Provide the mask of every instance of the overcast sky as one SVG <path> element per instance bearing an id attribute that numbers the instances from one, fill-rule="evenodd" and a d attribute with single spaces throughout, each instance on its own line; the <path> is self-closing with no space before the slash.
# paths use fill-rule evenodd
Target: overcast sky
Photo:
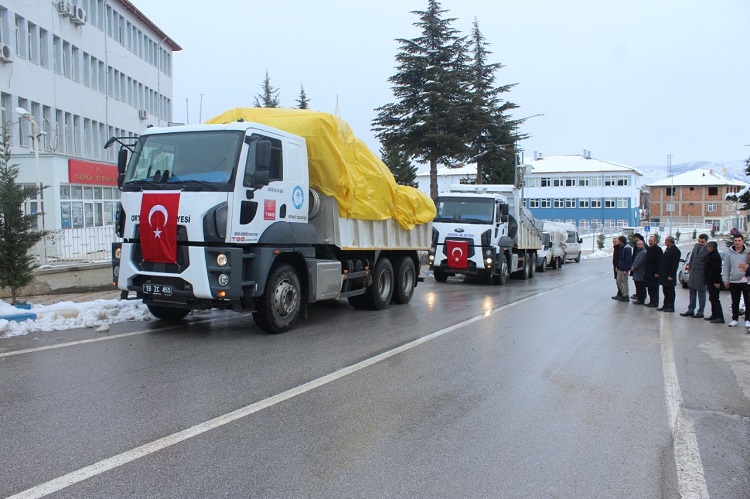
<path id="1" fill-rule="evenodd" d="M 493 52 L 489 61 L 503 63 L 497 83 L 518 83 L 506 97 L 520 106 L 513 118 L 545 114 L 528 120 L 521 131 L 532 136 L 520 144 L 528 157 L 538 150 L 546 155 L 581 154 L 587 148 L 594 157 L 631 166 L 665 165 L 669 153 L 673 162 L 740 160 L 750 156 L 750 53 L 750 0 L 631 0 L 625 3 L 602 0 L 445 0 L 440 3 L 461 33 L 469 35 L 474 17 Z M 173 105 L 175 121 L 197 123 L 234 107 L 252 107 L 267 69 L 273 86 L 280 90 L 281 106 L 294 107 L 302 84 L 313 109 L 334 113 L 338 97 L 341 116 L 373 150 L 380 150 L 370 128 L 376 108 L 393 100 L 389 79 L 395 72 L 394 59 L 399 47 L 395 39 L 418 37 L 415 10 L 427 10 L 427 0 L 381 0 L 377 2 L 349 0 L 276 0 L 268 3 L 251 0 L 188 1 L 184 0 L 130 0 L 184 50 L 174 53 Z"/>

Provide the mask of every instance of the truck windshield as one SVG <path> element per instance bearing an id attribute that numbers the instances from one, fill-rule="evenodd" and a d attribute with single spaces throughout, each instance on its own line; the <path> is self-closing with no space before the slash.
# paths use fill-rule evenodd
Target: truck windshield
<path id="1" fill-rule="evenodd" d="M 440 197 L 437 201 L 437 214 L 434 222 L 458 222 L 478 224 L 492 224 L 495 204 L 493 199 L 446 198 Z"/>
<path id="2" fill-rule="evenodd" d="M 166 185 L 173 189 L 182 183 L 185 187 L 207 185 L 216 190 L 230 190 L 243 141 L 244 133 L 240 131 L 227 131 L 207 132 L 182 132 L 148 135 L 141 137 L 136 146 L 128 166 L 123 189 L 134 188 L 142 188 L 144 184 Z"/>

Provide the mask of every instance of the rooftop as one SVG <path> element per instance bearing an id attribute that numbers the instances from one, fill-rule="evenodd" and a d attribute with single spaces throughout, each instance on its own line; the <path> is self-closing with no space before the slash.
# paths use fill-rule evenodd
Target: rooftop
<path id="1" fill-rule="evenodd" d="M 687 172 L 647 184 L 648 186 L 659 187 L 670 187 L 674 185 L 685 186 L 732 186 L 745 187 L 747 184 L 741 181 L 729 178 L 711 169 L 696 169 Z"/>
<path id="2" fill-rule="evenodd" d="M 526 161 L 524 165 L 531 166 L 531 171 L 527 170 L 527 174 L 535 175 L 537 174 L 560 173 L 597 173 L 601 172 L 612 173 L 634 173 L 642 176 L 642 172 L 632 167 L 600 159 L 588 157 L 581 155 L 560 155 L 558 156 L 545 156 L 536 160 Z"/>

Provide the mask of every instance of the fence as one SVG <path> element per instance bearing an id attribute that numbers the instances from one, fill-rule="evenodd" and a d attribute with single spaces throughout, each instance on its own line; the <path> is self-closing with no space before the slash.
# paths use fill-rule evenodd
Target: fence
<path id="1" fill-rule="evenodd" d="M 84 262 L 107 261 L 111 259 L 111 242 L 119 241 L 112 226 L 100 227 L 53 230 L 31 251 L 38 257 L 40 262 L 50 264 L 69 262 Z M 43 254 L 46 258 L 42 258 Z"/>

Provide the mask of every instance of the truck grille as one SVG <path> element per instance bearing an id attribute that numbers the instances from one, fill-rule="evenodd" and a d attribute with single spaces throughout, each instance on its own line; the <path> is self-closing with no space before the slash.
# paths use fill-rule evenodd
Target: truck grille
<path id="1" fill-rule="evenodd" d="M 190 263 L 189 258 L 188 246 L 179 244 L 187 241 L 187 228 L 183 225 L 178 225 L 177 236 L 177 254 L 176 263 L 163 263 L 147 262 L 143 260 L 142 252 L 140 244 L 134 244 L 132 259 L 133 263 L 142 271 L 163 273 L 171 273 L 175 274 L 184 272 L 188 268 Z M 140 240 L 139 226 L 136 229 L 136 237 Z"/>

